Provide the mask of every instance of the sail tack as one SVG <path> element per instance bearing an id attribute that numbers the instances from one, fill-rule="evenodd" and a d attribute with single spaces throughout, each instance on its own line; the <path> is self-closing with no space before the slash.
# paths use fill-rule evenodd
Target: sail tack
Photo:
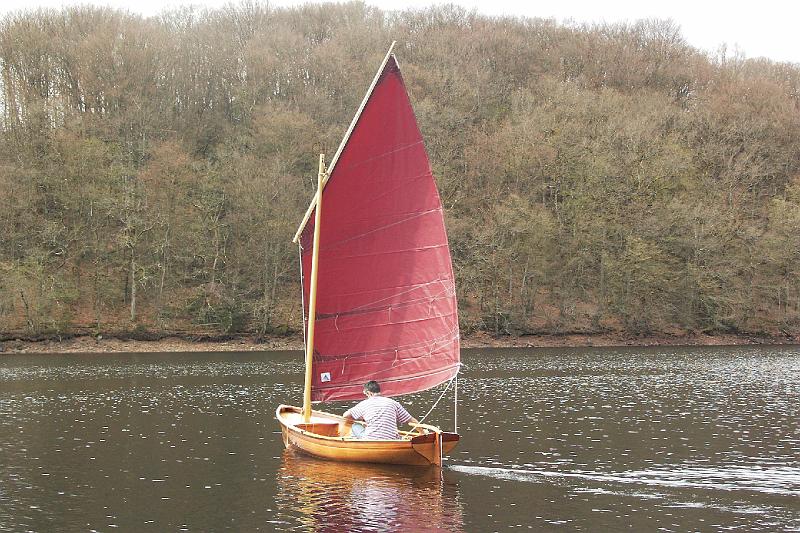
<path id="1" fill-rule="evenodd" d="M 423 142 L 397 63 L 392 56 L 386 63 L 324 188 L 320 239 L 312 391 L 313 401 L 353 400 L 363 398 L 362 387 L 367 380 L 379 380 L 384 395 L 393 396 L 428 389 L 454 377 L 459 367 L 459 335 L 455 284 L 440 200 Z M 308 301 L 314 226 L 313 215 L 304 227 L 300 238 L 304 297 Z"/>

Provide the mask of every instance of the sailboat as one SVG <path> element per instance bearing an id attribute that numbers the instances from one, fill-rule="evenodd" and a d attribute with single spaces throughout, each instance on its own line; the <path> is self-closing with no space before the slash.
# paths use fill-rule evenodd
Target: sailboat
<path id="1" fill-rule="evenodd" d="M 281 404 L 276 411 L 285 446 L 322 458 L 341 461 L 414 465 L 439 465 L 460 439 L 456 428 L 452 433 L 424 423 L 400 432 L 399 440 L 365 440 L 351 436 L 352 422 L 338 415 L 313 409 L 312 402 L 363 400 L 363 383 L 378 380 L 383 396 L 397 396 L 427 390 L 445 383 L 454 384 L 456 407 L 460 351 L 456 291 L 441 202 L 419 128 L 393 50 L 393 42 L 328 167 L 320 154 L 317 191 L 293 239 L 299 244 L 304 315 L 305 355 L 305 382 L 302 408 Z"/>

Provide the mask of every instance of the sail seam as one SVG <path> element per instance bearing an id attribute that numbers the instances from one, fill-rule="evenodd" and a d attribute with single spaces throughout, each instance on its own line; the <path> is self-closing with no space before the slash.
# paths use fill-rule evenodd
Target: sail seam
<path id="1" fill-rule="evenodd" d="M 431 295 L 426 296 L 409 300 L 394 302 L 393 305 L 409 304 L 430 299 L 444 299 L 455 295 L 454 285 L 447 286 L 442 279 L 411 286 L 397 286 L 392 288 L 408 287 L 408 289 L 398 293 L 393 294 L 387 297 L 378 299 L 368 303 L 343 311 L 328 313 L 317 313 L 316 318 L 329 318 L 333 316 L 345 316 L 355 314 L 359 314 L 367 312 L 385 310 L 386 306 L 376 307 L 382 302 L 392 300 L 414 292 L 421 288 L 439 284 L 443 286 L 443 290 Z M 350 294 L 338 295 L 339 298 L 349 296 Z M 364 292 L 352 294 L 364 294 Z M 441 297 L 444 293 L 445 297 Z"/>
<path id="2" fill-rule="evenodd" d="M 341 245 L 373 234 L 404 223 L 431 213 L 441 212 L 443 207 L 439 206 L 437 208 L 420 212 L 406 218 L 371 230 L 336 242 L 330 243 L 326 246 L 320 246 L 320 253 L 333 249 Z"/>
<path id="3" fill-rule="evenodd" d="M 400 296 L 409 292 L 411 292 L 415 289 L 446 282 L 450 282 L 451 286 L 455 286 L 452 282 L 452 278 L 449 277 L 451 273 L 447 271 L 448 276 L 446 277 L 424 282 L 423 283 L 400 285 L 393 285 L 380 288 L 342 293 L 335 296 L 339 298 L 367 294 L 371 292 L 410 288 L 410 289 L 401 293 L 391 295 L 394 296 Z M 370 304 L 363 304 L 366 305 L 373 305 L 390 297 L 382 298 Z M 359 309 L 365 306 L 360 306 L 354 309 Z"/>
<path id="4" fill-rule="evenodd" d="M 375 257 L 383 255 L 394 255 L 409 252 L 419 252 L 448 247 L 447 243 L 433 245 L 413 248 L 407 248 L 395 250 L 388 250 L 372 253 L 365 253 L 356 255 L 338 256 L 335 258 L 340 259 L 353 259 L 371 257 Z"/>
<path id="5" fill-rule="evenodd" d="M 339 168 L 343 170 L 351 170 L 360 166 L 399 152 L 413 148 L 419 145 L 424 145 L 424 141 L 420 137 L 420 139 L 412 143 L 396 147 L 395 149 L 386 151 L 369 158 L 360 160 Z"/>
<path id="6" fill-rule="evenodd" d="M 453 369 L 457 369 L 461 366 L 459 362 L 455 362 L 445 367 L 433 370 L 429 372 L 421 373 L 394 378 L 386 379 L 382 380 L 382 383 L 397 383 L 407 381 L 412 381 L 421 378 L 433 376 L 437 374 L 445 373 Z M 363 386 L 362 382 L 350 381 L 352 382 L 342 383 L 332 386 L 319 386 L 315 387 L 315 392 L 322 392 L 350 386 Z"/>
<path id="7" fill-rule="evenodd" d="M 397 186 L 387 190 L 381 194 L 367 200 L 361 203 L 353 203 L 349 205 L 351 209 L 356 210 L 364 206 L 378 201 L 388 196 L 395 195 L 397 192 L 407 188 L 417 181 L 421 181 L 425 178 L 433 178 L 432 172 L 429 168 L 425 173 L 409 177 L 401 181 L 399 181 Z M 354 218 L 351 220 L 361 222 L 371 220 L 366 218 Z"/>
<path id="8" fill-rule="evenodd" d="M 451 317 L 455 315 L 455 311 L 448 314 L 444 314 L 410 320 L 392 322 L 388 322 L 377 324 L 370 324 L 361 326 L 345 328 L 337 328 L 338 331 L 354 331 L 366 328 L 374 328 L 372 329 L 388 326 L 401 325 L 405 325 Z"/>
<path id="9" fill-rule="evenodd" d="M 361 315 L 361 316 L 373 313 L 380 313 L 386 311 L 390 311 L 393 309 L 400 309 L 413 307 L 417 304 L 425 302 L 434 303 L 450 300 L 453 296 L 449 295 L 437 296 L 428 297 L 411 300 L 396 302 L 380 307 L 372 307 L 364 309 L 355 310 L 333 313 L 316 314 L 316 320 L 321 321 L 332 319 L 336 320 L 341 317 L 349 317 Z M 399 323 L 397 322 L 387 321 L 383 325 Z"/>
<path id="10" fill-rule="evenodd" d="M 360 358 L 392 353 L 396 350 L 410 351 L 415 348 L 425 348 L 431 345 L 436 346 L 440 344 L 443 346 L 459 338 L 459 328 L 456 326 L 444 334 L 436 338 L 414 343 L 383 348 L 381 349 L 357 353 L 335 354 L 328 354 L 323 357 L 315 356 L 315 361 L 328 363 L 349 358 L 360 357 Z M 454 316 L 454 313 L 447 316 Z"/>

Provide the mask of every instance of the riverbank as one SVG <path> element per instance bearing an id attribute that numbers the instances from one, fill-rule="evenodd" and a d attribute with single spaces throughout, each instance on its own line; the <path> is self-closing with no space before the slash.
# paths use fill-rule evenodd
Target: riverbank
<path id="1" fill-rule="evenodd" d="M 231 339 L 204 339 L 176 337 L 166 337 L 156 340 L 140 340 L 121 338 L 109 338 L 89 336 L 78 336 L 63 340 L 51 339 L 34 341 L 18 339 L 0 342 L 0 353 L 8 354 L 67 353 L 98 353 L 199 352 L 222 352 L 302 350 L 303 343 L 301 338 L 287 337 L 264 338 L 246 337 Z M 466 336 L 462 341 L 463 348 L 546 347 L 573 347 L 656 346 L 751 345 L 800 344 L 800 337 L 780 336 L 732 335 L 731 334 L 633 337 L 616 334 L 585 334 L 509 336 L 495 338 L 485 334 Z"/>

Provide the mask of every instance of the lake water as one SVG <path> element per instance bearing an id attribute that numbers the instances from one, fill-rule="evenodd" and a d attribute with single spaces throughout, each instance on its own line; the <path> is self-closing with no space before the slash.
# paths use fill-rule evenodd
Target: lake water
<path id="1" fill-rule="evenodd" d="M 0 531 L 380 531 L 631 530 L 640 531 L 800 531 L 800 347 L 759 347 L 467 350 L 459 383 L 458 429 L 463 438 L 444 469 L 347 465 L 320 461 L 284 451 L 274 412 L 280 402 L 297 404 L 301 397 L 302 355 L 298 352 L 186 354 L 0 356 Z M 417 418 L 424 414 L 441 394 L 443 387 L 401 399 Z M 451 388 L 428 421 L 452 430 L 453 410 Z M 326 406 L 340 412 L 348 405 Z"/>

